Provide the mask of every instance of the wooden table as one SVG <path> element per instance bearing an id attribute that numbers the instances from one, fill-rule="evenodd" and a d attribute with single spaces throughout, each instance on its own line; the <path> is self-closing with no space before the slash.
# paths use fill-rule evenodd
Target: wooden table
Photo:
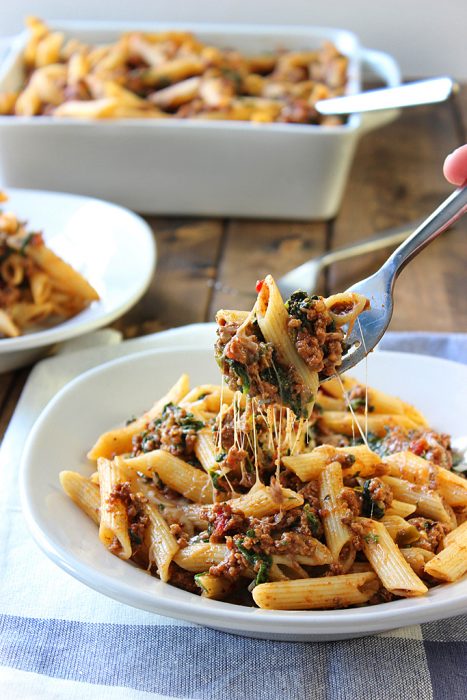
<path id="1" fill-rule="evenodd" d="M 378 231 L 414 220 L 432 211 L 453 188 L 442 177 L 442 165 L 445 155 L 466 141 L 467 111 L 467 85 L 447 104 L 409 109 L 395 122 L 362 138 L 354 160 L 341 211 L 334 221 L 322 222 L 290 222 L 152 217 L 148 219 L 156 237 L 158 249 L 158 269 L 148 292 L 136 306 L 114 325 L 131 337 L 185 324 L 212 320 L 218 308 L 247 308 L 251 303 L 255 282 L 269 272 L 278 276 L 311 257 L 374 234 Z M 397 285 L 392 330 L 467 331 L 467 217 L 456 227 L 429 246 L 403 273 Z M 387 254 L 383 252 L 337 265 L 326 273 L 318 291 L 328 294 L 345 289 L 352 283 L 376 270 Z M 28 369 L 0 376 L 0 440 L 3 435 L 27 377 Z"/>

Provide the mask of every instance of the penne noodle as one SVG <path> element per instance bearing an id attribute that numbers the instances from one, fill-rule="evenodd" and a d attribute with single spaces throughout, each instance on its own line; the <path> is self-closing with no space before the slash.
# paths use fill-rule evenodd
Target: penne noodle
<path id="1" fill-rule="evenodd" d="M 385 514 L 388 516 L 398 516 L 402 518 L 406 518 L 416 512 L 416 505 L 397 500 L 398 499 L 393 498 L 392 502 L 390 507 L 386 509 Z"/>
<path id="2" fill-rule="evenodd" d="M 355 558 L 355 550 L 353 546 L 353 534 L 348 525 L 343 522 L 348 513 L 348 509 L 342 500 L 341 495 L 343 485 L 342 468 L 338 462 L 330 462 L 321 473 L 319 481 L 319 491 L 320 511 L 327 545 L 332 554 L 335 563 L 339 563 L 345 572 L 350 568 Z"/>
<path id="3" fill-rule="evenodd" d="M 88 479 L 76 472 L 68 471 L 61 471 L 59 477 L 61 486 L 65 492 L 86 514 L 98 526 L 100 522 L 100 512 L 101 502 L 99 486 L 90 479 Z"/>
<path id="4" fill-rule="evenodd" d="M 461 542 L 467 530 L 467 520 L 463 523 L 454 529 L 449 533 L 448 533 L 444 539 L 444 546 L 446 547 L 454 542 Z"/>
<path id="5" fill-rule="evenodd" d="M 363 296 L 354 292 L 343 292 L 328 297 L 325 302 L 332 319 L 338 327 L 344 325 L 349 325 L 349 329 L 351 329 L 357 317 L 368 305 L 368 300 Z"/>
<path id="6" fill-rule="evenodd" d="M 303 497 L 290 489 L 260 485 L 254 488 L 247 494 L 231 500 L 227 502 L 231 507 L 233 512 L 240 512 L 249 517 L 261 518 L 268 515 L 272 515 L 281 511 L 286 511 L 299 506 L 303 505 Z"/>
<path id="7" fill-rule="evenodd" d="M 212 430 L 209 428 L 204 428 L 197 432 L 197 438 L 195 446 L 195 452 L 196 456 L 203 467 L 209 475 L 211 471 L 219 469 L 219 464 L 217 460 L 218 452 L 214 440 Z"/>
<path id="8" fill-rule="evenodd" d="M 399 426 L 406 430 L 414 430 L 417 426 L 415 422 L 404 415 L 388 414 L 370 414 L 366 416 L 362 414 L 355 414 L 355 416 L 349 413 L 326 411 L 319 418 L 320 423 L 332 432 L 339 433 L 350 436 L 359 431 L 355 427 L 356 421 L 363 431 L 368 427 L 368 431 L 380 437 L 385 437 L 388 428 Z"/>
<path id="9" fill-rule="evenodd" d="M 408 545 L 416 541 L 420 538 L 420 534 L 416 527 L 405 520 L 401 516 L 395 515 L 384 515 L 381 521 L 385 526 L 393 540 L 400 546 L 403 545 Z"/>
<path id="10" fill-rule="evenodd" d="M 201 590 L 201 597 L 218 600 L 222 600 L 231 592 L 233 585 L 231 581 L 223 577 L 213 576 L 208 573 L 199 573 L 194 576 L 194 581 Z"/>
<path id="11" fill-rule="evenodd" d="M 302 405 L 305 409 L 307 416 L 311 413 L 317 394 L 319 382 L 317 372 L 311 370 L 298 354 L 287 332 L 287 326 L 289 317 L 278 288 L 272 277 L 268 275 L 265 279 L 259 293 L 255 307 L 256 317 L 262 333 L 267 342 L 272 344 L 284 364 L 294 368 L 303 385 L 302 398 Z"/>
<path id="12" fill-rule="evenodd" d="M 154 561 L 156 563 L 159 576 L 163 582 L 167 582 L 170 577 L 169 568 L 172 561 L 179 549 L 176 539 L 174 538 L 166 521 L 161 514 L 157 506 L 151 503 L 146 500 L 143 505 L 144 511 L 149 521 L 147 533 L 149 558 L 150 563 Z"/>
<path id="13" fill-rule="evenodd" d="M 253 589 L 253 599 L 260 608 L 283 610 L 297 610 L 328 609 L 366 603 L 377 591 L 379 587 L 378 579 L 373 572 L 362 572 L 328 577 L 305 579 L 299 579 L 291 581 L 264 583 L 257 586 Z"/>
<path id="14" fill-rule="evenodd" d="M 101 435 L 88 453 L 88 459 L 95 460 L 100 457 L 105 457 L 110 458 L 114 455 L 127 453 L 132 450 L 132 441 L 133 437 L 144 430 L 149 422 L 161 416 L 164 406 L 170 403 L 177 405 L 186 394 L 189 388 L 189 380 L 188 375 L 183 374 L 179 379 L 164 396 L 155 403 L 151 409 L 140 417 L 123 427 L 109 431 Z"/>
<path id="15" fill-rule="evenodd" d="M 210 477 L 203 471 L 194 467 L 168 452 L 161 450 L 155 450 L 132 458 L 123 459 L 125 465 L 135 473 L 139 472 L 151 477 L 155 474 L 168 486 L 190 500 L 206 504 L 213 502 L 213 489 Z"/>
<path id="16" fill-rule="evenodd" d="M 457 581 L 467 570 L 467 522 L 465 522 L 446 537 L 446 544 L 445 548 L 425 564 L 425 572 L 437 579 L 444 581 Z"/>
<path id="17" fill-rule="evenodd" d="M 27 253 L 32 260 L 42 269 L 46 272 L 55 286 L 72 294 L 89 301 L 99 300 L 99 296 L 94 288 L 77 272 L 69 265 L 44 245 L 38 246 L 29 244 L 26 248 Z"/>
<path id="18" fill-rule="evenodd" d="M 16 337 L 20 335 L 20 330 L 18 326 L 4 310 L 0 308 L 0 333 L 7 337 Z"/>
<path id="19" fill-rule="evenodd" d="M 388 473 L 390 476 L 397 477 L 416 484 L 428 484 L 430 477 L 430 463 L 425 459 L 416 455 L 409 451 L 404 451 L 388 455 L 384 459 L 384 463 L 388 465 L 389 469 Z"/>
<path id="20" fill-rule="evenodd" d="M 401 548 L 400 551 L 404 558 L 416 574 L 418 576 L 422 579 L 426 577 L 425 566 L 426 562 L 430 561 L 434 557 L 434 553 L 418 547 L 409 547 L 407 548 Z"/>
<path id="21" fill-rule="evenodd" d="M 30 285 L 32 297 L 35 304 L 40 305 L 45 303 L 50 299 L 52 287 L 49 276 L 43 272 L 37 271 L 30 275 Z"/>
<path id="22" fill-rule="evenodd" d="M 435 476 L 436 488 L 448 505 L 457 508 L 461 508 L 467 506 L 467 479 L 443 467 L 440 467 L 435 470 Z"/>
<path id="23" fill-rule="evenodd" d="M 397 596 L 408 597 L 421 595 L 427 592 L 427 588 L 406 561 L 399 548 L 394 542 L 384 524 L 367 518 L 357 518 L 362 528 L 362 542 L 363 552 L 386 589 Z"/>
<path id="24" fill-rule="evenodd" d="M 129 525 L 128 516 L 124 504 L 116 494 L 116 488 L 127 481 L 126 471 L 121 462 L 100 458 L 97 464 L 100 492 L 100 516 L 99 537 L 106 547 L 123 559 L 130 559 L 132 552 L 132 548 L 129 535 Z"/>
<path id="25" fill-rule="evenodd" d="M 213 565 L 221 563 L 228 554 L 229 551 L 226 545 L 205 543 L 190 544 L 186 547 L 178 551 L 174 558 L 175 563 L 182 568 L 188 571 L 199 573 L 204 572 Z"/>
<path id="26" fill-rule="evenodd" d="M 391 489 L 396 499 L 416 506 L 416 513 L 425 517 L 445 523 L 452 529 L 456 526 L 455 516 L 453 512 L 435 491 L 431 490 L 424 486 L 420 487 L 407 481 L 390 476 L 383 476 L 382 479 Z"/>

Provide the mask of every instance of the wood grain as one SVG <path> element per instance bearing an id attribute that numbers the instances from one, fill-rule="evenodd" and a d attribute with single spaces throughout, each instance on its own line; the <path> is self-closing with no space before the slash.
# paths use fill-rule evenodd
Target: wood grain
<path id="1" fill-rule="evenodd" d="M 244 309 L 251 308 L 255 298 L 255 282 L 265 277 L 268 273 L 278 277 L 307 259 L 321 254 L 326 248 L 327 225 L 322 223 L 254 221 L 246 220 L 232 220 L 227 227 L 223 249 L 219 264 L 219 270 L 210 306 L 209 318 L 213 319 L 217 310 L 221 308 L 237 308 Z"/>
<path id="2" fill-rule="evenodd" d="M 335 223 L 332 239 L 332 247 L 339 247 L 380 230 L 407 222 L 428 214 L 453 190 L 441 174 L 444 157 L 458 145 L 458 136 L 452 104 L 448 103 L 440 105 L 407 109 L 396 122 L 363 138 L 358 149 L 341 211 Z M 391 325 L 391 330 L 430 330 L 434 331 L 467 330 L 467 279 L 465 272 L 467 257 L 467 241 L 465 218 L 454 230 L 444 235 L 419 255 L 404 272 L 396 286 L 394 319 Z M 374 272 L 388 255 L 383 252 L 336 266 L 329 275 L 330 291 L 345 289 L 354 282 Z"/>
<path id="3" fill-rule="evenodd" d="M 207 310 L 212 293 L 212 284 L 215 278 L 218 257 L 222 239 L 223 229 L 223 222 L 215 219 L 211 220 L 164 218 L 157 219 L 154 217 L 146 219 L 155 233 L 158 252 L 157 270 L 147 292 L 138 304 L 117 322 L 113 326 L 123 331 L 125 337 L 132 337 L 186 324 L 205 321 L 207 314 Z"/>
<path id="4" fill-rule="evenodd" d="M 453 107 L 455 116 L 457 133 L 459 142 L 459 145 L 467 143 L 467 85 L 461 85 L 457 93 L 453 99 Z"/>
<path id="5" fill-rule="evenodd" d="M 11 374 L 11 382 L 9 383 L 8 392 L 3 398 L 3 399 L 0 411 L 0 442 L 2 441 L 12 415 L 15 409 L 27 378 L 29 374 L 29 369 L 23 369 Z M 3 381 L 3 377 L 7 375 L 2 375 L 2 383 Z"/>

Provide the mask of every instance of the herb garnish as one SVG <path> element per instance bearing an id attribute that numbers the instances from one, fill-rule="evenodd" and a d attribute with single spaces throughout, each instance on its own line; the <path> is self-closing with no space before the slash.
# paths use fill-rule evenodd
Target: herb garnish
<path id="1" fill-rule="evenodd" d="M 372 518 L 378 520 L 384 516 L 385 512 L 385 505 L 383 501 L 375 499 L 370 491 L 371 479 L 367 479 L 363 484 L 362 497 L 362 516 Z"/>
<path id="2" fill-rule="evenodd" d="M 364 536 L 364 540 L 369 544 L 374 544 L 378 543 L 379 539 L 379 536 L 371 532 L 370 533 Z"/>
<path id="3" fill-rule="evenodd" d="M 315 514 L 311 510 L 310 506 L 307 502 L 304 506 L 303 510 L 306 516 L 307 522 L 314 537 L 315 537 L 319 534 L 320 524 L 318 519 Z"/>
<path id="4" fill-rule="evenodd" d="M 250 566 L 255 567 L 259 562 L 260 564 L 254 583 L 255 586 L 267 581 L 269 576 L 269 570 L 272 564 L 272 557 L 264 553 L 259 553 L 255 551 L 247 549 L 243 544 L 244 540 L 239 538 L 235 543 L 238 550 L 246 560 Z"/>

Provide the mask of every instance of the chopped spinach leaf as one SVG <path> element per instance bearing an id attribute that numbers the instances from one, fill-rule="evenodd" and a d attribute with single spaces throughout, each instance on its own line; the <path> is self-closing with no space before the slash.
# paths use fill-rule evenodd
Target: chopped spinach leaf
<path id="1" fill-rule="evenodd" d="M 216 490 L 221 492 L 225 492 L 225 488 L 220 485 L 218 480 L 224 476 L 217 471 L 215 470 L 209 470 L 209 475 L 212 481 L 213 485 Z"/>
<path id="2" fill-rule="evenodd" d="M 319 533 L 320 528 L 320 524 L 318 519 L 314 513 L 312 512 L 309 504 L 305 504 L 304 508 L 304 512 L 306 516 L 307 522 L 314 537 L 316 537 Z"/>
<path id="3" fill-rule="evenodd" d="M 246 560 L 250 566 L 254 567 L 260 561 L 260 565 L 254 582 L 255 586 L 268 580 L 269 570 L 272 564 L 272 557 L 264 553 L 259 553 L 253 550 L 246 549 L 243 544 L 244 539 L 238 539 L 235 543 L 238 550 Z"/>
<path id="4" fill-rule="evenodd" d="M 383 502 L 374 498 L 374 497 L 370 490 L 371 480 L 370 478 L 363 483 L 362 498 L 362 516 L 372 518 L 378 520 L 384 516 L 385 512 L 385 506 Z"/>
<path id="5" fill-rule="evenodd" d="M 379 539 L 379 536 L 373 533 L 370 533 L 364 536 L 365 543 L 366 542 L 369 544 L 374 544 L 378 543 Z"/>
<path id="6" fill-rule="evenodd" d="M 241 363 L 235 360 L 229 358 L 225 358 L 227 363 L 231 368 L 236 375 L 241 381 L 243 393 L 247 394 L 250 388 L 250 381 L 246 367 Z"/>
<path id="7" fill-rule="evenodd" d="M 201 572 L 203 573 L 199 573 L 195 574 L 194 579 L 195 583 L 203 590 L 201 591 L 207 592 L 207 590 L 205 586 L 204 586 L 202 582 L 202 578 L 204 575 L 205 577 L 208 572 Z"/>

